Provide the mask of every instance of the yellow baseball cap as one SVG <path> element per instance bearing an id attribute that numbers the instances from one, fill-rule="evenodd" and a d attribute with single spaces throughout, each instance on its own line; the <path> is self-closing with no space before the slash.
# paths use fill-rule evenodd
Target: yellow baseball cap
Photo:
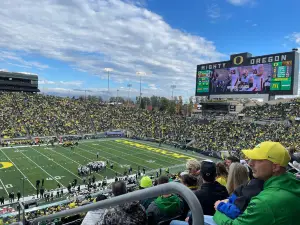
<path id="1" fill-rule="evenodd" d="M 140 182 L 140 187 L 145 188 L 152 187 L 152 181 L 150 177 L 149 176 L 146 176 L 142 177 L 142 178 Z"/>
<path id="2" fill-rule="evenodd" d="M 278 142 L 275 142 L 267 141 L 261 143 L 251 150 L 242 150 L 242 151 L 248 159 L 259 160 L 268 160 L 283 167 L 286 167 L 291 159 L 289 154 L 285 147 Z"/>

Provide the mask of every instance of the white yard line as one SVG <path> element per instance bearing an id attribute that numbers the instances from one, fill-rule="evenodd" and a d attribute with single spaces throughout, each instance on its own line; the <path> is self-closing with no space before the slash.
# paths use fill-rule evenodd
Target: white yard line
<path id="1" fill-rule="evenodd" d="M 1 179 L 0 180 L 0 181 L 3 187 L 7 194 L 8 196 L 9 194 L 6 188 Z"/>
<path id="2" fill-rule="evenodd" d="M 61 187 L 65 187 L 65 186 L 51 175 L 45 170 L 35 162 L 23 153 L 21 151 L 20 153 L 32 162 L 42 170 L 54 180 L 61 185 L 63 186 Z"/>
<path id="3" fill-rule="evenodd" d="M 53 162 L 61 167 L 67 171 L 81 180 L 84 180 L 78 176 L 63 166 L 53 160 L 51 161 Z M 51 159 L 49 157 L 38 151 L 31 147 L 30 148 L 42 155 L 48 159 Z"/>
<path id="4" fill-rule="evenodd" d="M 125 146 L 129 146 L 138 150 L 143 150 L 144 153 L 138 153 L 141 154 L 146 154 L 146 153 L 149 155 L 145 155 L 146 159 L 148 160 L 147 158 L 157 159 L 157 158 L 153 156 L 149 156 L 150 153 L 155 153 L 161 156 L 164 156 L 163 154 L 158 153 L 142 149 L 134 146 L 123 144 L 121 145 Z M 159 158 L 159 160 L 164 162 L 168 164 L 173 164 L 174 164 L 174 160 L 175 160 L 181 163 L 183 162 L 182 160 L 178 160 L 178 159 L 166 156 L 165 157 L 169 158 L 173 160 L 173 163 L 172 162 L 161 159 L 162 157 Z M 115 147 L 118 148 L 123 148 L 121 147 L 117 146 L 122 144 L 118 142 L 112 142 L 115 144 L 111 144 Z M 132 154 L 124 153 L 131 156 L 133 156 L 141 160 L 145 160 L 145 158 L 141 158 L 134 155 L 138 155 L 136 154 Z M 160 167 L 164 167 L 167 165 L 160 164 L 156 162 L 152 164 L 156 164 L 160 166 Z M 110 145 L 107 141 L 105 144 Z"/>
<path id="5" fill-rule="evenodd" d="M 23 176 L 24 179 L 26 176 L 24 174 L 16 165 L 4 152 L 1 148 L 0 150 L 7 158 L 17 169 Z M 36 191 L 36 187 L 33 185 L 34 184 L 30 182 L 29 179 L 26 179 L 31 185 Z"/>
<path id="6" fill-rule="evenodd" d="M 142 166 L 146 168 L 151 170 L 155 168 L 144 166 L 145 165 L 141 165 L 137 163 L 127 159 L 123 159 L 125 160 L 139 166 Z M 104 151 L 106 153 L 114 156 L 117 157 L 121 158 L 121 157 L 111 153 Z M 87 145 L 85 146 L 89 146 L 87 147 L 94 149 L 99 151 L 100 150 L 101 152 L 101 149 L 97 149 L 91 146 Z M 123 152 L 121 152 L 121 154 L 129 155 L 131 154 L 127 154 Z M 112 149 L 113 151 L 113 149 L 108 147 L 108 149 Z M 91 152 L 89 153 L 96 154 L 92 152 Z M 83 145 L 85 144 L 80 143 Z M 120 152 L 119 150 L 118 152 Z"/>

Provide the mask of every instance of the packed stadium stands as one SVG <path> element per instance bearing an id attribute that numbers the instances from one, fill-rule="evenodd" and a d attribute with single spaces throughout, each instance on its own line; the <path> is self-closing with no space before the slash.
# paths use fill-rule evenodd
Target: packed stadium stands
<path id="1" fill-rule="evenodd" d="M 125 106 L 113 106 L 100 102 L 71 98 L 22 93 L 1 93 L 0 131 L 2 140 L 8 140 L 12 138 L 53 136 L 93 134 L 115 129 L 127 130 L 127 137 L 143 139 L 152 138 L 162 140 L 165 144 L 184 143 L 188 140 L 193 139 L 191 149 L 199 149 L 203 151 L 220 151 L 238 152 L 238 158 L 234 164 L 231 157 L 220 166 L 209 160 L 201 162 L 189 161 L 185 172 L 176 174 L 166 173 L 156 180 L 146 177 L 148 184 L 141 183 L 135 189 L 145 189 L 171 182 L 180 182 L 194 192 L 203 208 L 207 224 L 279 224 L 288 224 L 295 225 L 300 224 L 299 220 L 290 219 L 299 214 L 300 182 L 294 174 L 286 173 L 285 168 L 288 164 L 299 160 L 293 150 L 290 154 L 277 141 L 287 148 L 299 149 L 300 125 L 297 119 L 300 115 L 300 99 L 294 99 L 287 103 L 281 103 L 273 105 L 265 104 L 260 106 L 246 107 L 243 111 L 248 119 L 239 119 L 235 117 L 230 117 L 226 119 L 215 119 L 211 117 L 204 123 L 203 119 L 187 118 L 180 115 L 171 115 L 164 111 L 151 111 Z M 166 194 L 161 197 L 151 199 L 146 206 L 141 202 L 130 203 L 97 212 L 98 218 L 91 223 L 90 217 L 87 224 L 127 224 L 133 225 L 151 224 L 193 224 L 193 216 L 189 211 L 189 206 L 184 199 L 174 194 Z M 91 197 L 91 193 L 84 194 L 78 193 L 65 201 L 52 203 L 26 213 L 26 224 L 39 217 L 53 214 L 105 199 L 102 192 Z M 39 224 L 81 224 L 87 214 L 81 213 L 73 216 L 47 221 Z M 273 211 L 278 202 L 272 200 L 269 196 L 275 192 L 271 188 L 275 188 L 283 193 L 279 199 L 287 210 Z M 107 198 L 126 194 L 123 183 L 119 181 L 116 188 L 106 194 Z M 0 217 L 0 225 L 13 223 L 19 219 L 16 215 Z M 248 182 L 252 176 L 251 166 L 257 178 L 265 181 L 264 189 L 256 183 Z M 220 167 L 226 168 L 230 174 L 222 173 L 222 184 L 215 181 L 220 179 Z M 268 151 L 259 156 L 265 149 L 274 151 L 271 159 L 267 159 Z M 242 149 L 253 149 L 255 145 L 258 157 Z M 257 207 L 261 212 L 252 217 L 250 211 Z M 263 168 L 255 161 L 256 159 L 267 161 Z M 245 156 L 254 162 L 241 161 Z M 300 168 L 292 168 L 295 174 L 299 173 Z M 267 212 L 260 210 L 264 207 L 269 207 Z M 133 213 L 140 216 L 138 220 L 134 218 Z M 30 142 L 21 142 L 22 146 Z M 265 147 L 259 150 L 260 144 Z M 257 191 L 249 193 L 249 189 Z M 236 211 L 231 211 L 234 205 Z"/>
<path id="2" fill-rule="evenodd" d="M 234 118 L 220 121 L 211 119 L 206 123 L 199 119 L 187 119 L 181 116 L 170 115 L 166 112 L 142 110 L 133 107 L 119 106 L 107 106 L 98 102 L 93 101 L 22 93 L 1 93 L 1 102 L 2 105 L 0 115 L 1 125 L 1 138 L 8 138 L 19 137 L 28 135 L 35 136 L 54 136 L 78 134 L 80 135 L 106 131 L 113 129 L 122 129 L 130 131 L 131 137 L 135 137 L 144 138 L 148 137 L 165 139 L 166 144 L 173 141 L 182 142 L 189 138 L 195 138 L 194 147 L 204 150 L 211 150 L 215 151 L 226 150 L 238 150 L 251 147 L 263 140 L 278 140 L 286 146 L 296 146 L 299 144 L 295 140 L 299 139 L 300 132 L 300 128 L 297 122 L 300 101 L 297 98 L 289 103 L 273 105 L 267 105 L 245 108 L 244 111 L 247 116 L 256 119 L 250 123 L 245 120 Z M 260 124 L 259 120 L 272 119 L 269 123 Z M 272 118 L 277 118 L 280 117 L 280 121 L 273 122 Z"/>

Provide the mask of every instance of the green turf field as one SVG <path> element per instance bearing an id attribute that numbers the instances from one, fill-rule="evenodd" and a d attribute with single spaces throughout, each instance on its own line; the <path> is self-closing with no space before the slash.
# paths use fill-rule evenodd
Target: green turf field
<path id="1" fill-rule="evenodd" d="M 25 196 L 31 195 L 36 193 L 35 185 L 37 180 L 45 179 L 45 189 L 55 189 L 58 183 L 65 187 L 76 178 L 81 185 L 83 178 L 77 174 L 77 168 L 81 165 L 85 165 L 90 162 L 108 160 L 114 164 L 114 168 L 110 170 L 109 165 L 106 170 L 94 174 L 97 180 L 102 180 L 106 175 L 109 179 L 115 177 L 115 174 L 123 175 L 125 168 L 132 167 L 135 174 L 139 165 L 141 168 L 145 167 L 146 173 L 153 174 L 160 168 L 172 167 L 182 169 L 185 163 L 188 158 L 197 158 L 195 155 L 173 148 L 165 146 L 160 148 L 157 143 L 142 142 L 126 139 L 101 139 L 103 140 L 83 141 L 79 142 L 79 145 L 73 150 L 60 146 L 49 146 L 23 147 L 1 148 L 0 151 L 0 196 L 7 198 L 9 192 L 14 191 L 16 196 L 16 191 L 22 191 L 23 184 L 22 177 L 27 177 L 28 179 L 24 181 L 24 190 Z M 99 160 L 96 156 L 99 151 Z"/>

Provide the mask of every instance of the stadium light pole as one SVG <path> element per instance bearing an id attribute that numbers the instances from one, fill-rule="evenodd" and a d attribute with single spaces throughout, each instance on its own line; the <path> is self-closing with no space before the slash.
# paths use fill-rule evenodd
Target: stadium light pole
<path id="1" fill-rule="evenodd" d="M 128 90 L 128 106 L 129 104 L 129 100 L 130 94 L 130 90 L 132 86 L 132 84 L 127 84 Z"/>
<path id="2" fill-rule="evenodd" d="M 117 99 L 116 100 L 118 106 L 119 95 L 118 92 L 119 94 L 119 90 L 117 88 Z"/>
<path id="3" fill-rule="evenodd" d="M 108 75 L 108 94 L 109 92 L 109 88 L 110 76 L 110 72 L 114 71 L 113 70 L 112 68 L 104 68 L 104 71 L 106 71 Z"/>
<path id="4" fill-rule="evenodd" d="M 172 101 L 173 99 L 173 94 L 174 90 L 176 87 L 176 85 L 171 85 L 172 93 Z"/>
<path id="5" fill-rule="evenodd" d="M 141 103 L 141 98 L 142 92 L 141 81 L 141 77 L 144 75 L 146 75 L 146 73 L 142 71 L 138 71 L 140 72 L 136 72 L 136 76 L 137 74 L 140 78 L 140 105 Z"/>

